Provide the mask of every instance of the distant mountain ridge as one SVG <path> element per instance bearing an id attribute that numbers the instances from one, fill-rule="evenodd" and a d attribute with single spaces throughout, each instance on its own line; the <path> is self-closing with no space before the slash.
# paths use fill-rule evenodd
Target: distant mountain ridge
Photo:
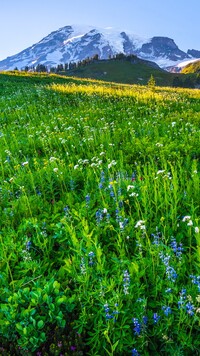
<path id="1" fill-rule="evenodd" d="M 22 69 L 26 67 L 37 66 L 37 64 L 42 64 L 49 67 L 71 62 L 77 62 L 92 57 L 97 54 L 100 59 L 107 59 L 119 53 L 124 53 L 125 55 L 134 54 L 143 59 L 155 62 L 161 67 L 165 68 L 170 66 L 174 66 L 182 61 L 193 58 L 195 54 L 187 53 L 179 49 L 173 39 L 166 37 L 158 36 L 151 38 L 142 38 L 131 33 L 110 28 L 100 28 L 89 26 L 69 25 L 51 33 L 47 36 L 37 43 L 17 54 L 0 61 L 0 70 L 11 70 L 15 68 Z M 195 50 L 192 51 L 200 52 Z"/>

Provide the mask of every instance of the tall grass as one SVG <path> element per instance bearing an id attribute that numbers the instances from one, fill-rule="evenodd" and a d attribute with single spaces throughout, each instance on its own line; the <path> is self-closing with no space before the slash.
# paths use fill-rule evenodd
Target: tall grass
<path id="1" fill-rule="evenodd" d="M 145 87 L 108 84 L 67 79 L 65 84 L 61 84 L 61 77 L 40 75 L 1 74 L 0 79 L 0 173 L 1 177 L 0 196 L 1 227 L 0 232 L 0 289 L 0 345 L 2 354 L 71 355 L 198 355 L 199 349 L 200 276 L 199 191 L 199 123 L 200 93 L 196 90 L 149 89 Z"/>

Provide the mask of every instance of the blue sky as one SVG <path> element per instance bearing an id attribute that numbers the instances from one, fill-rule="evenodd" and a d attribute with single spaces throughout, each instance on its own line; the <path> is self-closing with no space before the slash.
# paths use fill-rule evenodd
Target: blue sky
<path id="1" fill-rule="evenodd" d="M 39 41 L 51 32 L 56 30 L 61 27 L 72 24 L 82 24 L 95 25 L 99 27 L 113 27 L 118 29 L 131 31 L 137 35 L 148 37 L 159 35 L 173 38 L 181 50 L 187 51 L 187 49 L 196 49 L 200 50 L 200 27 L 199 23 L 200 5 L 200 0 L 192 0 L 188 1 L 180 0 L 99 0 L 58 0 L 36 0 L 32 1 L 22 0 L 1 0 L 0 5 L 0 60 L 17 53 Z"/>

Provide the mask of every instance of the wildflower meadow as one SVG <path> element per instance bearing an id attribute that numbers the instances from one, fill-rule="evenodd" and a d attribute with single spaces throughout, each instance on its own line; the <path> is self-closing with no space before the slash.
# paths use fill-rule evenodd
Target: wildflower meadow
<path id="1" fill-rule="evenodd" d="M 0 291 L 0 355 L 47 355 L 62 356 L 71 355 L 112 356 L 200 355 L 200 221 L 199 217 L 200 91 L 196 90 L 124 85 L 61 77 L 54 75 L 11 72 L 0 74 Z"/>

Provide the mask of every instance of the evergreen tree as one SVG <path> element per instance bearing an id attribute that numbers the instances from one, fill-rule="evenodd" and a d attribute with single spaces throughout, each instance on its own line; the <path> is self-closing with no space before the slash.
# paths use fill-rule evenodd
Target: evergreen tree
<path id="1" fill-rule="evenodd" d="M 35 71 L 38 72 L 47 72 L 48 71 L 46 66 L 42 64 L 38 64 L 36 67 Z"/>
<path id="2" fill-rule="evenodd" d="M 100 55 L 96 54 L 93 56 L 93 60 L 99 60 L 99 56 Z"/>
<path id="3" fill-rule="evenodd" d="M 154 77 L 151 73 L 151 76 L 147 84 L 149 89 L 154 90 L 155 90 L 156 82 Z"/>

